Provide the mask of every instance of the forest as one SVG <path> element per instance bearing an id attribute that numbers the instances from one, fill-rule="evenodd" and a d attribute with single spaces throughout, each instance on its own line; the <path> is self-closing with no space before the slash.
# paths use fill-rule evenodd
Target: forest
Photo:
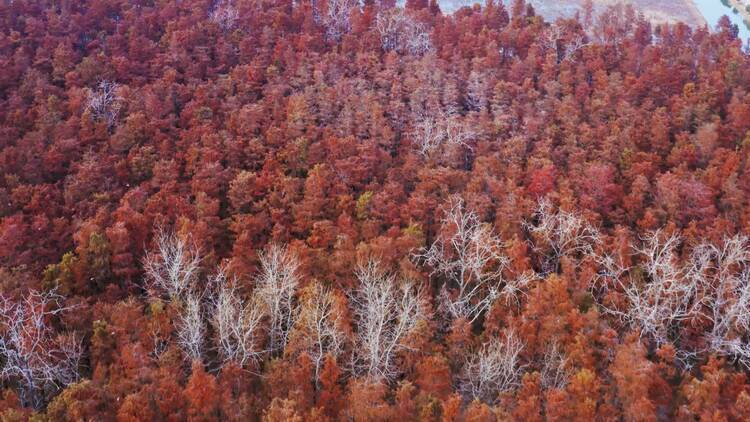
<path id="1" fill-rule="evenodd" d="M 0 0 L 0 419 L 4 421 L 545 421 L 750 421 L 750 51 L 726 16 L 714 28 L 651 23 L 632 6 L 616 5 L 594 14 L 591 0 L 572 18 L 547 22 L 522 0 L 487 2 L 444 15 L 436 1 L 350 0 Z"/>

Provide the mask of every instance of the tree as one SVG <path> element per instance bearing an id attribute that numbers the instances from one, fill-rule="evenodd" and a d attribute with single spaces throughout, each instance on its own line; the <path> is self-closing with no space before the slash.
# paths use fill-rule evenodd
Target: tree
<path id="1" fill-rule="evenodd" d="M 48 404 L 46 411 L 46 416 L 57 421 L 62 421 L 69 422 L 84 420 L 113 420 L 117 409 L 112 406 L 112 398 L 106 389 L 101 388 L 101 386 L 94 382 L 89 380 L 82 380 L 74 384 L 68 386 Z"/>
<path id="2" fill-rule="evenodd" d="M 256 288 L 255 293 L 265 306 L 265 311 L 270 320 L 268 349 L 272 351 L 282 351 L 286 345 L 288 337 L 297 309 L 294 299 L 299 281 L 298 273 L 299 265 L 298 256 L 283 246 L 273 244 L 258 255 L 261 267 L 261 271 L 255 280 Z"/>
<path id="3" fill-rule="evenodd" d="M 364 374 L 369 378 L 376 381 L 390 381 L 400 372 L 394 363 L 397 353 L 409 349 L 408 338 L 426 318 L 426 307 L 422 291 L 409 280 L 397 280 L 395 275 L 384 272 L 377 260 L 371 259 L 357 268 L 356 274 L 359 284 L 350 295 L 356 329 L 356 340 L 353 370 L 355 374 Z"/>
<path id="4" fill-rule="evenodd" d="M 646 349 L 635 336 L 630 336 L 625 343 L 617 348 L 614 361 L 610 368 L 616 383 L 620 400 L 622 404 L 625 417 L 629 420 L 657 420 L 656 405 L 651 398 L 652 394 L 651 387 L 658 375 L 654 367 L 655 365 L 646 358 Z"/>
<path id="5" fill-rule="evenodd" d="M 204 353 L 205 331 L 205 323 L 201 300 L 196 294 L 190 294 L 182 305 L 182 307 L 176 326 L 177 332 L 177 343 L 185 354 L 187 359 L 191 361 L 202 361 Z"/>
<path id="6" fill-rule="evenodd" d="M 554 52 L 557 64 L 567 60 L 572 60 L 577 52 L 590 44 L 585 41 L 584 35 L 580 34 L 565 34 L 565 28 L 557 24 L 551 24 L 546 30 L 542 39 L 544 48 L 549 51 Z"/>
<path id="7" fill-rule="evenodd" d="M 116 122 L 123 104 L 123 99 L 117 93 L 119 87 L 116 83 L 106 80 L 102 80 L 98 85 L 97 89 L 88 91 L 86 106 L 85 110 L 91 113 L 92 117 L 96 120 L 104 121 L 108 128 L 112 128 Z"/>
<path id="8" fill-rule="evenodd" d="M 566 256 L 574 257 L 578 255 L 589 256 L 593 254 L 594 248 L 600 241 L 600 234 L 598 230 L 587 222 L 575 212 L 560 210 L 553 212 L 551 203 L 546 199 L 539 200 L 533 222 L 524 222 L 525 227 L 531 235 L 534 250 L 545 258 L 541 266 L 545 273 L 559 271 L 560 259 Z"/>
<path id="9" fill-rule="evenodd" d="M 692 250 L 688 279 L 696 284 L 699 314 L 710 321 L 711 327 L 706 339 L 708 351 L 721 356 L 728 356 L 737 360 L 746 367 L 750 367 L 750 343 L 747 339 L 750 332 L 750 237 L 738 234 L 724 239 L 722 247 L 704 241 Z"/>
<path id="10" fill-rule="evenodd" d="M 219 417 L 219 398 L 220 394 L 215 377 L 205 371 L 202 364 L 195 360 L 192 366 L 192 372 L 185 388 L 184 394 L 189 405 L 187 411 L 189 420 L 211 420 Z"/>
<path id="11" fill-rule="evenodd" d="M 552 342 L 547 348 L 544 355 L 540 375 L 541 386 L 547 389 L 563 389 L 568 383 L 572 373 L 568 359 L 561 350 L 557 342 Z"/>
<path id="12" fill-rule="evenodd" d="M 656 200 L 666 213 L 673 218 L 676 223 L 683 227 L 694 221 L 700 222 L 709 220 L 716 215 L 716 208 L 714 204 L 714 194 L 711 188 L 692 176 L 680 175 L 669 172 L 660 176 L 656 182 Z"/>
<path id="13" fill-rule="evenodd" d="M 440 305 L 452 319 L 465 318 L 472 323 L 500 297 L 508 301 L 518 301 L 518 294 L 529 282 L 531 276 L 523 275 L 515 279 L 506 279 L 502 273 L 508 269 L 509 260 L 501 251 L 503 246 L 499 237 L 494 234 L 491 226 L 480 222 L 476 213 L 465 209 L 463 201 L 458 197 L 452 197 L 446 205 L 440 231 L 436 240 L 431 246 L 416 256 L 416 260 L 432 268 L 431 276 L 437 275 L 445 278 L 440 294 Z"/>
<path id="14" fill-rule="evenodd" d="M 229 1 L 224 0 L 217 2 L 217 3 L 209 15 L 209 20 L 219 26 L 224 31 L 231 31 L 236 27 L 239 17 L 239 13 L 237 9 L 231 5 Z"/>
<path id="15" fill-rule="evenodd" d="M 306 353 L 312 361 L 314 368 L 314 381 L 317 386 L 321 380 L 321 372 L 327 361 L 331 359 L 335 362 L 342 352 L 346 338 L 343 327 L 344 319 L 341 300 L 330 289 L 323 287 L 319 282 L 313 282 L 304 289 L 301 295 L 300 311 L 294 323 L 290 336 L 290 344 L 286 353 Z"/>
<path id="16" fill-rule="evenodd" d="M 156 239 L 157 252 L 147 251 L 143 261 L 143 265 L 146 277 L 146 289 L 152 297 L 162 297 L 167 296 L 170 300 L 182 299 L 195 288 L 199 277 L 200 265 L 202 259 L 199 249 L 191 240 L 185 240 L 179 237 L 174 233 L 161 229 L 157 232 Z"/>
<path id="17" fill-rule="evenodd" d="M 325 34 L 327 39 L 335 41 L 339 41 L 346 34 L 351 30 L 351 14 L 358 4 L 351 0 L 326 0 L 325 5 L 325 9 L 321 15 L 319 11 L 313 13 L 319 16 L 319 20 L 325 28 Z"/>
<path id="18" fill-rule="evenodd" d="M 269 406 L 264 412 L 262 421 L 267 422 L 280 422 L 284 421 L 293 422 L 302 422 L 303 418 L 298 413 L 296 409 L 296 403 L 290 399 L 283 399 L 279 397 L 275 397 Z"/>
<path id="19" fill-rule="evenodd" d="M 320 391 L 318 403 L 324 410 L 327 415 L 334 419 L 337 418 L 344 401 L 344 393 L 339 381 L 341 371 L 335 359 L 329 354 L 325 359 L 320 375 L 319 385 Z"/>
<path id="20" fill-rule="evenodd" d="M 696 284 L 688 280 L 684 269 L 679 265 L 676 254 L 676 249 L 680 242 L 680 237 L 676 234 L 665 236 L 659 231 L 646 234 L 640 247 L 634 247 L 635 254 L 642 259 L 641 266 L 642 272 L 623 264 L 621 259 L 606 255 L 598 258 L 605 281 L 604 292 L 608 292 L 610 283 L 624 295 L 626 303 L 621 305 L 614 300 L 609 304 L 605 303 L 601 306 L 605 312 L 617 317 L 639 331 L 641 337 L 647 337 L 655 341 L 658 346 L 671 340 L 670 334 L 679 322 L 687 318 L 691 311 L 690 305 L 696 292 Z M 645 276 L 642 280 L 641 273 Z"/>
<path id="21" fill-rule="evenodd" d="M 429 32 L 425 25 L 417 21 L 403 9 L 399 8 L 392 8 L 390 9 L 379 10 L 375 23 L 375 28 L 380 36 L 381 46 L 384 51 L 395 51 L 402 54 L 421 55 L 433 50 Z"/>
<path id="22" fill-rule="evenodd" d="M 52 394 L 79 379 L 79 367 L 82 354 L 82 346 L 80 341 L 74 334 L 57 334 L 51 325 L 52 320 L 73 309 L 63 305 L 64 298 L 54 291 L 40 292 L 32 290 L 21 300 L 15 301 L 0 293 L 0 367 L 0 379 L 16 385 L 22 402 L 26 406 L 41 408 Z"/>
<path id="23" fill-rule="evenodd" d="M 264 352 L 261 345 L 261 324 L 263 316 L 262 306 L 258 298 L 254 296 L 247 302 L 242 298 L 237 290 L 236 280 L 228 280 L 222 271 L 215 276 L 214 283 L 217 287 L 210 299 L 213 315 L 211 322 L 214 329 L 216 347 L 223 364 L 232 363 L 242 367 L 257 363 Z"/>
<path id="24" fill-rule="evenodd" d="M 483 345 L 476 353 L 472 353 L 466 360 L 461 377 L 460 389 L 464 395 L 470 399 L 477 400 L 492 404 L 496 401 L 501 393 L 509 392 L 518 387 L 523 370 L 520 360 L 520 354 L 523 348 L 523 344 L 511 330 L 505 334 L 503 339 L 493 339 Z"/>
<path id="25" fill-rule="evenodd" d="M 430 155 L 444 146 L 465 148 L 471 150 L 470 141 L 475 140 L 477 135 L 475 131 L 466 123 L 462 120 L 461 116 L 454 112 L 445 112 L 431 113 L 433 112 L 418 113 L 414 119 L 413 137 L 416 144 L 417 150 L 420 154 L 426 157 Z"/>

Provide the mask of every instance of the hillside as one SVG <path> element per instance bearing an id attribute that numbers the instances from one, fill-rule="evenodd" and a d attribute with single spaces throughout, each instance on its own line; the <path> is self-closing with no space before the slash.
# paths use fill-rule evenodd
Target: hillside
<path id="1" fill-rule="evenodd" d="M 442 14 L 433 1 L 408 1 L 402 10 L 385 2 L 254 0 L 85 0 L 68 2 L 17 0 L 0 5 L 0 420 L 98 421 L 183 420 L 343 421 L 750 420 L 750 57 L 726 18 L 712 31 L 683 24 L 657 26 L 623 5 L 550 23 L 520 0 Z"/>

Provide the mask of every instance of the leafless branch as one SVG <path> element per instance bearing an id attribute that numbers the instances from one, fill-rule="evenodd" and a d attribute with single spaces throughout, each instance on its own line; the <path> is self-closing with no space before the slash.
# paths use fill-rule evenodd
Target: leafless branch
<path id="1" fill-rule="evenodd" d="M 547 349 L 545 353 L 541 371 L 541 384 L 546 389 L 563 389 L 567 384 L 570 378 L 572 370 L 569 367 L 568 360 L 560 349 L 557 342 L 553 342 Z"/>
<path id="2" fill-rule="evenodd" d="M 484 344 L 478 352 L 469 356 L 465 363 L 461 379 L 460 388 L 463 394 L 469 398 L 483 401 L 487 403 L 494 403 L 501 393 L 512 391 L 518 386 L 523 370 L 520 364 L 520 354 L 524 346 L 512 331 L 509 331 L 502 340 L 496 338 Z"/>
<path id="3" fill-rule="evenodd" d="M 559 270 L 560 259 L 564 256 L 587 255 L 592 255 L 596 244 L 600 243 L 600 233 L 595 227 L 589 224 L 576 213 L 562 210 L 554 212 L 550 202 L 545 198 L 539 201 L 535 214 L 534 222 L 523 222 L 532 237 L 534 250 L 545 255 L 543 266 L 544 272 L 555 272 Z"/>
<path id="4" fill-rule="evenodd" d="M 50 394 L 78 380 L 79 376 L 78 370 L 82 353 L 81 340 L 70 334 L 57 334 L 50 325 L 50 319 L 73 308 L 63 306 L 63 298 L 54 291 L 44 292 L 31 291 L 18 303 L 0 294 L 0 380 L 13 382 L 17 385 L 22 403 L 38 408 L 42 406 Z"/>
<path id="5" fill-rule="evenodd" d="M 641 246 L 634 248 L 635 254 L 642 260 L 637 272 L 611 256 L 597 257 L 602 271 L 602 275 L 609 283 L 613 283 L 624 295 L 627 301 L 625 310 L 613 305 L 601 305 L 604 311 L 617 317 L 640 331 L 641 337 L 651 338 L 659 345 L 671 340 L 671 334 L 679 322 L 690 316 L 690 304 L 696 293 L 696 284 L 687 281 L 685 270 L 680 266 L 675 252 L 680 242 L 680 238 L 676 233 L 665 237 L 659 230 L 645 235 Z"/>
<path id="6" fill-rule="evenodd" d="M 272 245 L 265 251 L 260 253 L 261 272 L 256 279 L 256 293 L 261 301 L 265 304 L 265 309 L 270 321 L 268 349 L 276 351 L 283 350 L 287 342 L 288 335 L 296 309 L 296 305 L 294 301 L 294 296 L 299 283 L 298 270 L 300 264 L 297 256 L 285 247 L 278 245 Z"/>
<path id="7" fill-rule="evenodd" d="M 215 333 L 215 339 L 218 352 L 224 363 L 233 362 L 242 367 L 257 363 L 264 352 L 260 344 L 261 338 L 261 324 L 263 316 L 263 306 L 258 299 L 254 297 L 247 302 L 241 297 L 236 289 L 236 281 L 227 280 L 223 273 L 219 273 L 215 282 L 216 288 L 211 300 L 213 315 L 212 322 Z"/>
<path id="8" fill-rule="evenodd" d="M 203 359 L 205 335 L 205 325 L 204 316 L 202 308 L 201 298 L 194 293 L 188 295 L 183 305 L 177 325 L 177 329 L 178 343 L 188 359 L 202 361 Z"/>
<path id="9" fill-rule="evenodd" d="M 691 264 L 687 272 L 687 279 L 697 286 L 698 294 L 694 310 L 711 321 L 713 327 L 706 335 L 707 351 L 734 358 L 750 369 L 750 237 L 743 235 L 737 235 L 725 239 L 721 247 L 705 242 L 693 249 L 691 256 Z"/>
<path id="10" fill-rule="evenodd" d="M 581 51 L 586 47 L 590 45 L 590 43 L 586 41 L 584 36 L 579 34 L 573 37 L 571 41 L 566 45 L 564 47 L 561 61 L 573 60 L 577 52 Z"/>
<path id="11" fill-rule="evenodd" d="M 117 93 L 118 85 L 113 82 L 104 80 L 100 82 L 96 90 L 89 90 L 86 105 L 86 110 L 90 111 L 95 120 L 102 120 L 106 122 L 109 128 L 113 127 L 115 124 L 122 106 L 123 100 Z"/>
<path id="12" fill-rule="evenodd" d="M 146 288 L 150 295 L 158 297 L 167 296 L 171 299 L 184 299 L 187 293 L 194 289 L 199 276 L 201 258 L 199 249 L 191 242 L 183 240 L 171 232 L 160 230 L 157 234 L 156 240 L 157 244 L 157 252 L 147 251 L 143 261 L 144 268 L 146 275 Z"/>
<path id="13" fill-rule="evenodd" d="M 502 243 L 499 237 L 494 234 L 491 226 L 480 222 L 476 213 L 465 209 L 463 202 L 459 197 L 452 197 L 446 207 L 439 236 L 431 246 L 416 257 L 417 261 L 432 268 L 431 276 L 445 277 L 446 281 L 442 288 L 440 297 L 442 306 L 452 318 L 465 318 L 470 321 L 474 321 L 500 297 L 510 301 L 517 301 L 520 293 L 530 280 L 530 276 L 525 275 L 515 279 L 504 279 L 503 274 L 509 263 L 509 259 L 501 253 Z"/>
<path id="14" fill-rule="evenodd" d="M 427 156 L 444 145 L 451 145 L 465 148 L 469 150 L 474 150 L 470 142 L 476 139 L 477 134 L 472 128 L 463 121 L 460 115 L 448 113 L 438 113 L 438 115 L 422 114 L 417 115 L 414 120 L 413 136 L 419 153 L 424 156 Z"/>
<path id="15" fill-rule="evenodd" d="M 558 63 L 568 60 L 572 60 L 577 52 L 589 45 L 590 43 L 586 41 L 584 35 L 580 34 L 573 34 L 569 37 L 567 37 L 563 28 L 555 23 L 546 28 L 542 40 L 542 45 L 544 49 L 554 51 L 556 55 Z M 566 44 L 565 38 L 570 38 Z"/>
<path id="16" fill-rule="evenodd" d="M 351 24 L 350 19 L 352 11 L 357 7 L 357 2 L 353 0 L 327 0 L 325 9 L 322 14 L 318 11 L 314 10 L 326 30 L 326 38 L 335 41 L 339 41 L 343 36 L 351 30 Z M 316 7 L 317 10 L 317 2 Z"/>
<path id="17" fill-rule="evenodd" d="M 220 1 L 213 9 L 209 15 L 209 21 L 216 23 L 223 31 L 231 31 L 236 27 L 239 16 L 238 10 L 227 1 Z"/>
<path id="18" fill-rule="evenodd" d="M 380 35 L 381 41 L 381 45 L 384 51 L 393 51 L 415 55 L 422 55 L 432 50 L 432 45 L 429 32 L 425 25 L 417 21 L 400 8 L 390 8 L 392 9 L 380 10 L 376 19 L 375 27 Z"/>
<path id="19" fill-rule="evenodd" d="M 363 373 L 375 380 L 391 380 L 399 373 L 395 363 L 395 358 L 398 352 L 409 348 L 406 342 L 408 337 L 426 317 L 424 298 L 421 291 L 408 280 L 397 281 L 396 276 L 384 272 L 377 261 L 371 259 L 365 264 L 358 267 L 356 274 L 359 284 L 350 297 L 356 322 L 357 334 L 354 368 L 354 373 Z"/>
<path id="20" fill-rule="evenodd" d="M 304 290 L 302 299 L 301 310 L 290 335 L 290 344 L 294 344 L 294 352 L 296 353 L 304 351 L 311 359 L 315 367 L 314 379 L 317 385 L 320 378 L 320 374 L 326 355 L 337 357 L 341 354 L 346 337 L 342 328 L 343 316 L 337 305 L 335 296 L 330 289 L 323 287 L 320 283 L 314 282 Z"/>

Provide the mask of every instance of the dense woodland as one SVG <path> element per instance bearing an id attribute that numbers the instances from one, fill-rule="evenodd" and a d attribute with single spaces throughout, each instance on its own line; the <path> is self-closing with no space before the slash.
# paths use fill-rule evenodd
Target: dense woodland
<path id="1" fill-rule="evenodd" d="M 750 412 L 750 55 L 726 17 L 715 29 L 652 25 L 630 7 L 616 6 L 594 17 L 589 4 L 574 19 L 546 22 L 521 0 L 477 6 L 444 16 L 435 1 L 409 0 L 403 9 L 384 1 L 322 0 L 2 0 L 0 6 L 0 418 L 4 420 L 240 420 L 295 421 L 442 420 L 749 420 Z"/>

